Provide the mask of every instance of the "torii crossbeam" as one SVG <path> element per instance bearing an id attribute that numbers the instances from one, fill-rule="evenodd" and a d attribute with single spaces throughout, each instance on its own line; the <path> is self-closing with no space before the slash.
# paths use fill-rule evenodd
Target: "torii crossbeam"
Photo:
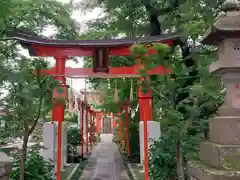
<path id="1" fill-rule="evenodd" d="M 109 72 L 107 73 L 102 72 L 96 73 L 91 69 L 93 68 L 76 68 L 66 67 L 64 76 L 70 78 L 130 78 L 130 77 L 134 78 L 140 77 L 139 71 L 141 66 L 137 65 L 133 65 L 135 66 L 127 67 L 111 67 L 109 68 Z M 147 71 L 147 74 L 150 75 L 160 75 L 165 73 L 169 73 L 172 71 L 169 69 L 165 69 L 165 68 L 161 66 L 158 66 L 153 69 Z M 41 70 L 40 73 L 44 75 L 57 76 L 56 67 L 54 67 L 50 69 Z"/>

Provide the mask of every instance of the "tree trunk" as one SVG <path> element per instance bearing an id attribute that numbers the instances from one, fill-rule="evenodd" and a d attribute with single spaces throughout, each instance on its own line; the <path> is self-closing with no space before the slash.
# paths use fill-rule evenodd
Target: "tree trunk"
<path id="1" fill-rule="evenodd" d="M 27 151 L 27 145 L 29 137 L 29 133 L 24 132 L 26 133 L 24 133 L 23 142 L 21 155 L 20 162 L 20 180 L 24 180 L 25 168 L 25 162 Z"/>
<path id="2" fill-rule="evenodd" d="M 180 141 L 177 141 L 176 146 L 176 152 L 177 168 L 177 172 L 178 180 L 185 180 L 184 165 L 183 161 L 183 157 L 182 153 L 180 149 Z"/>

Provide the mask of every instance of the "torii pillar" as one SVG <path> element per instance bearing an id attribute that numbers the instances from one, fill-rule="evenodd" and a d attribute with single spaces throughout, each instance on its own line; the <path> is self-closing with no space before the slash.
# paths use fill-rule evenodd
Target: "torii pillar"
<path id="1" fill-rule="evenodd" d="M 65 102 L 64 98 L 68 97 L 67 96 L 66 79 L 63 75 L 65 74 L 65 69 L 66 57 L 55 57 L 56 61 L 56 73 L 57 75 L 53 78 L 58 81 L 59 81 L 60 85 L 60 87 L 54 89 L 53 92 L 53 102 L 52 119 L 53 121 L 57 121 L 58 125 L 57 136 L 57 160 L 56 175 L 56 179 L 59 180 L 61 179 L 62 156 L 62 123 L 64 120 L 64 108 Z M 62 102 L 58 102 L 62 97 L 64 101 Z M 60 98 L 59 100 L 57 99 Z"/>
<path id="2" fill-rule="evenodd" d="M 101 124 L 101 112 L 97 111 L 99 112 L 96 112 L 96 126 L 97 132 L 98 134 L 102 131 L 100 131 L 101 127 L 100 128 Z"/>

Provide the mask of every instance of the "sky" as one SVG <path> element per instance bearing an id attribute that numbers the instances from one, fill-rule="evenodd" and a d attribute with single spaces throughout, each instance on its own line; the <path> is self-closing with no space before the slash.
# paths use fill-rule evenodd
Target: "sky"
<path id="1" fill-rule="evenodd" d="M 82 28 L 81 29 L 80 31 L 86 31 L 86 27 L 85 25 L 87 21 L 94 19 L 100 16 L 102 16 L 102 12 L 101 8 L 95 8 L 94 10 L 85 13 L 78 10 L 74 11 L 71 17 L 80 23 Z M 85 79 L 71 79 L 67 78 L 67 84 L 71 86 L 72 86 L 73 90 L 75 95 L 78 94 L 80 89 L 84 89 L 85 87 Z M 75 62 L 70 60 L 66 62 L 66 66 L 69 67 L 76 68 L 80 68 L 84 66 L 83 58 L 79 57 L 78 58 L 78 63 Z M 43 35 L 47 37 L 50 36 L 55 33 L 55 30 L 53 28 L 49 27 L 43 33 Z M 3 97 L 7 95 L 8 91 L 8 90 L 1 89 L 1 91 L 0 96 Z M 79 3 L 84 1 L 87 2 L 96 1 L 94 0 L 74 0 L 74 3 Z M 28 56 L 29 56 L 28 51 L 24 49 L 22 49 L 21 52 L 23 55 Z M 67 3 L 71 0 L 55 0 L 63 3 Z M 55 61 L 53 59 L 49 58 L 51 65 L 55 65 Z M 90 85 L 87 85 L 87 89 L 89 86 Z"/>
<path id="2" fill-rule="evenodd" d="M 84 26 L 86 22 L 92 19 L 94 19 L 100 16 L 101 14 L 101 9 L 99 8 L 95 8 L 94 10 L 90 12 L 84 13 L 80 11 L 74 11 L 71 17 L 80 23 L 82 28 L 81 31 L 82 31 L 86 30 L 85 26 Z M 85 80 L 83 79 L 67 79 L 67 83 L 70 85 L 71 85 L 75 92 L 79 92 L 79 90 L 85 88 Z M 83 67 L 84 63 L 82 58 L 80 56 L 78 59 L 78 63 L 69 60 L 66 64 L 67 67 L 79 68 Z M 51 36 L 55 32 L 53 28 L 49 27 L 43 33 L 44 36 Z M 56 0 L 65 3 L 67 3 L 71 0 Z M 78 3 L 87 0 L 74 0 L 74 3 Z M 53 66 L 55 62 L 54 60 L 50 60 L 50 62 Z M 27 54 L 26 50 L 25 52 L 23 51 L 23 52 L 26 56 Z M 90 1 L 92 0 L 88 0 L 86 1 Z M 87 86 L 88 88 L 88 85 Z"/>
<path id="3" fill-rule="evenodd" d="M 85 23 L 90 20 L 93 19 L 94 19 L 100 16 L 102 11 L 101 10 L 100 8 L 95 8 L 94 10 L 90 12 L 84 13 L 80 11 L 74 11 L 72 15 L 72 18 L 78 21 L 81 25 L 82 29 L 81 31 L 87 30 L 84 27 Z M 79 92 L 79 90 L 84 88 L 85 86 L 85 80 L 83 79 L 70 79 L 67 81 L 70 81 L 70 85 L 71 85 L 75 92 Z M 78 58 L 80 62 L 76 63 L 72 61 L 68 61 L 66 64 L 67 66 L 72 67 L 78 68 L 79 67 L 83 67 L 84 63 L 82 58 Z M 67 3 L 71 0 L 57 0 L 64 3 Z M 87 0 L 74 0 L 74 3 L 78 3 Z M 86 1 L 90 1 L 92 0 L 88 0 Z M 88 85 L 87 86 L 88 88 Z"/>

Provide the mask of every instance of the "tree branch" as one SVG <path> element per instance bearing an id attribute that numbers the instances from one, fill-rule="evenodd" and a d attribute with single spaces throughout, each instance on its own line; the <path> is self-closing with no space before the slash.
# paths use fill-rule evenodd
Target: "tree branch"
<path id="1" fill-rule="evenodd" d="M 43 102 L 43 98 L 44 100 L 43 96 L 42 83 L 40 81 L 40 73 L 38 69 L 37 71 L 37 81 L 39 86 L 40 92 L 39 102 L 39 106 L 38 109 L 37 114 L 33 121 L 34 121 L 32 126 L 29 131 L 29 134 L 31 134 L 34 130 L 37 124 L 41 114 L 41 110 Z"/>

